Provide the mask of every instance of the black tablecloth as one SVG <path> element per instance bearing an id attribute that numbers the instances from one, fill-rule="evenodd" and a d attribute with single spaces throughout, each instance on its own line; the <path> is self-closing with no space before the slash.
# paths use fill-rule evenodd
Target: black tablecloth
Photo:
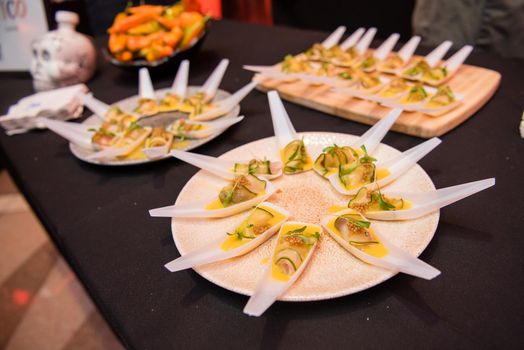
<path id="1" fill-rule="evenodd" d="M 126 346 L 140 349 L 225 347 L 232 348 L 396 348 L 523 347 L 521 330 L 524 320 L 524 238 L 523 160 L 524 144 L 517 131 L 523 108 L 523 61 L 507 60 L 485 54 L 474 53 L 467 62 L 502 72 L 502 84 L 492 100 L 469 120 L 442 138 L 445 142 L 420 162 L 438 188 L 489 177 L 497 177 L 496 187 L 444 209 L 435 237 L 421 258 L 442 271 L 442 275 L 430 282 L 401 274 L 369 290 L 333 300 L 304 303 L 277 302 L 261 318 L 249 318 L 241 312 L 248 298 L 215 286 L 192 271 L 168 273 L 162 265 L 178 255 L 171 236 L 169 219 L 150 218 L 148 209 L 173 203 L 182 187 L 196 171 L 193 167 L 173 159 L 142 166 L 115 168 L 90 165 L 74 158 L 63 139 L 48 131 L 36 131 L 12 137 L 0 135 L 0 142 L 9 171 L 55 242 L 81 280 L 107 320 Z M 288 53 L 297 53 L 324 37 L 325 33 L 256 26 L 223 21 L 214 24 L 200 55 L 191 61 L 190 84 L 200 84 L 222 57 L 230 58 L 231 62 L 221 87 L 233 92 L 249 81 L 252 74 L 241 69 L 242 64 L 272 64 Z M 197 152 L 217 156 L 244 143 L 273 135 L 266 95 L 253 91 L 241 104 L 242 114 L 247 116 L 243 122 L 232 127 L 217 139 L 199 148 Z M 98 98 L 111 103 L 136 93 L 136 77 L 100 61 L 97 75 L 88 85 Z M 329 131 L 362 134 L 368 127 L 287 103 L 286 107 L 298 131 Z M 18 99 L 31 93 L 31 80 L 25 76 L 2 74 L 0 108 L 3 112 Z M 414 146 L 423 140 L 391 132 L 385 139 L 386 143 L 400 150 Z M 173 73 L 154 75 L 155 87 L 166 87 L 171 84 Z"/>

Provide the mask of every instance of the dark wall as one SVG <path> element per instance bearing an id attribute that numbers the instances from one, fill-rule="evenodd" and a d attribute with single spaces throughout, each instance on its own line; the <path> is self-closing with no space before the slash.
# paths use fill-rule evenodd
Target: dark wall
<path id="1" fill-rule="evenodd" d="M 410 39 L 412 32 L 411 21 L 415 0 L 374 1 L 328 0 L 273 0 L 273 19 L 275 24 L 304 28 L 331 31 L 339 25 L 345 25 L 350 33 L 359 27 L 378 27 L 377 38 L 385 38 L 394 32 L 401 34 L 401 38 L 405 40 Z"/>

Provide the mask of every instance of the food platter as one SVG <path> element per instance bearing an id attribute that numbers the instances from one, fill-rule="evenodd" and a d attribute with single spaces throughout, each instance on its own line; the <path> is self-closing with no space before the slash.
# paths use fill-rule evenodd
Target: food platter
<path id="1" fill-rule="evenodd" d="M 169 153 L 159 158 L 149 159 L 148 158 L 138 159 L 107 160 L 91 159 L 87 157 L 95 152 L 92 150 L 86 149 L 70 142 L 69 147 L 74 156 L 83 161 L 93 164 L 112 166 L 119 166 L 143 164 L 153 162 L 164 159 L 169 158 Z M 177 146 L 178 150 L 191 150 L 204 144 L 215 138 L 225 131 L 225 129 L 205 138 L 197 139 L 187 140 Z M 141 119 L 141 124 L 146 125 L 152 125 L 163 121 L 166 117 L 172 119 L 181 117 L 182 113 L 162 113 L 157 115 Z M 139 96 L 135 95 L 122 100 L 118 101 L 113 104 L 121 108 L 126 111 L 132 111 L 138 104 Z M 222 120 L 228 118 L 233 118 L 239 115 L 240 110 L 240 106 L 238 105 L 228 113 L 217 120 Z M 100 120 L 97 116 L 93 115 L 84 121 L 84 125 L 91 125 L 96 126 L 100 124 Z M 232 95 L 228 92 L 223 90 L 218 90 L 214 101 L 220 101 Z M 167 88 L 154 91 L 158 99 L 162 98 L 171 89 Z M 189 86 L 188 89 L 189 94 L 195 93 L 199 87 L 195 86 Z"/>
<path id="2" fill-rule="evenodd" d="M 328 299 L 351 294 L 374 286 L 394 276 L 396 272 L 369 265 L 354 257 L 338 245 L 329 235 L 323 233 L 318 249 L 300 279 L 278 299 L 289 301 L 308 301 Z M 281 177 L 273 181 L 278 190 L 268 201 L 288 210 L 291 214 L 290 220 L 318 223 L 332 205 L 344 205 L 348 198 L 334 191 L 327 181 L 312 171 Z M 252 295 L 269 262 L 275 236 L 250 253 L 236 258 L 197 267 L 195 271 L 214 284 L 235 292 L 246 295 Z M 179 252 L 184 255 L 203 246 L 208 242 L 224 235 L 243 219 L 247 213 L 243 213 L 221 219 L 207 219 L 177 218 L 172 220 L 172 232 L 174 241 Z M 373 221 L 373 225 L 380 229 L 392 243 L 414 256 L 420 255 L 432 239 L 438 225 L 439 210 L 418 219 L 406 221 L 385 222 Z M 204 171 L 199 171 L 183 188 L 176 201 L 176 205 L 188 204 L 206 198 L 220 188 L 220 180 Z M 265 138 L 239 147 L 224 154 L 220 158 L 229 160 L 249 158 L 254 155 L 271 159 L 278 159 L 278 150 L 274 138 Z M 405 190 L 415 192 L 431 191 L 435 188 L 430 178 L 420 166 L 416 165 L 387 188 L 393 190 Z M 314 159 L 324 147 L 334 144 L 344 145 L 356 141 L 356 136 L 340 133 L 310 132 L 301 134 Z M 387 159 L 397 155 L 401 152 L 381 143 L 374 154 L 378 159 Z"/>

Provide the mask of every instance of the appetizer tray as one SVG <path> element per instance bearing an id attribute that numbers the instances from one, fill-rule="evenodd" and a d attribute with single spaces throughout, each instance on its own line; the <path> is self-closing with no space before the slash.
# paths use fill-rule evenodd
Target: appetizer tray
<path id="1" fill-rule="evenodd" d="M 367 264 L 347 252 L 329 234 L 323 234 L 317 250 L 301 276 L 279 299 L 289 301 L 307 301 L 328 299 L 351 294 L 374 286 L 394 276 L 397 272 L 384 269 Z M 347 203 L 347 198 L 334 190 L 327 180 L 312 171 L 299 174 L 282 176 L 272 181 L 278 190 L 267 200 L 289 211 L 291 221 L 301 221 L 319 224 L 330 207 L 337 203 L 342 204 Z M 270 261 L 276 235 L 250 253 L 239 257 L 196 267 L 195 271 L 214 284 L 235 292 L 246 295 L 252 295 Z M 171 222 L 172 234 L 178 251 L 183 255 L 195 250 L 220 237 L 237 225 L 248 214 L 244 212 L 227 218 L 215 219 L 175 218 Z M 390 242 L 412 255 L 419 256 L 433 238 L 438 224 L 440 212 L 437 211 L 414 220 L 402 221 L 377 221 L 372 224 L 388 234 Z M 210 193 L 219 192 L 222 182 L 216 176 L 201 170 L 193 176 L 183 188 L 176 201 L 176 205 L 190 204 L 209 197 Z M 264 154 L 270 159 L 280 159 L 275 139 L 271 137 L 252 142 L 229 151 L 219 158 L 229 160 L 248 159 L 254 154 Z M 343 145 L 350 144 L 356 140 L 356 136 L 338 133 L 309 132 L 300 134 L 313 159 L 319 155 L 324 147 L 336 144 Z M 415 165 L 387 188 L 391 190 L 408 190 L 412 192 L 422 192 L 436 189 L 430 178 L 419 165 Z M 380 144 L 374 153 L 379 159 L 388 159 L 401 153 L 397 150 L 384 144 Z"/>
<path id="2" fill-rule="evenodd" d="M 104 160 L 91 159 L 87 157 L 95 152 L 89 149 L 83 148 L 73 143 L 69 143 L 69 147 L 74 156 L 83 161 L 93 164 L 112 166 L 117 166 L 141 164 L 153 162 L 171 157 L 169 153 L 159 158 L 149 159 L 144 156 L 144 158 L 134 159 Z M 189 139 L 175 143 L 172 149 L 185 150 L 191 150 L 204 144 L 212 140 L 224 132 L 226 129 L 201 139 Z M 168 112 L 141 119 L 140 124 L 147 126 L 156 126 L 157 123 L 163 123 L 167 119 L 173 121 L 178 118 L 182 118 L 183 114 L 179 112 Z M 139 96 L 135 95 L 125 99 L 112 103 L 127 111 L 132 111 L 138 104 Z M 227 118 L 233 118 L 239 115 L 240 110 L 240 106 L 238 105 L 228 113 L 220 118 L 220 120 Z M 100 120 L 97 116 L 92 115 L 83 122 L 87 125 L 100 125 Z M 218 90 L 215 101 L 223 100 L 231 95 L 228 91 Z M 167 92 L 171 91 L 171 87 L 155 91 L 156 97 L 160 100 Z M 195 93 L 199 87 L 189 86 L 188 89 L 189 94 Z"/>
<path id="3" fill-rule="evenodd" d="M 404 111 L 393 126 L 392 130 L 411 135 L 425 138 L 429 138 L 442 135 L 453 129 L 468 119 L 490 99 L 500 84 L 501 74 L 495 71 L 475 66 L 463 64 L 448 82 L 453 91 L 465 97 L 461 104 L 455 108 L 437 117 L 433 117 L 419 112 L 412 112 Z M 370 125 L 374 124 L 388 113 L 390 109 L 377 103 L 348 96 L 333 91 L 330 86 L 322 85 L 299 80 L 291 81 L 285 81 L 256 74 L 254 78 L 258 83 L 257 88 L 262 91 L 277 90 L 282 98 L 288 101 L 320 111 L 340 117 Z M 422 57 L 413 55 L 413 60 Z"/>

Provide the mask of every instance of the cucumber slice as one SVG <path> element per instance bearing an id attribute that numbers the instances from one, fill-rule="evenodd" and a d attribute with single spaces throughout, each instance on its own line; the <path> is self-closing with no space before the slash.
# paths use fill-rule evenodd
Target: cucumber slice
<path id="1" fill-rule="evenodd" d="M 305 146 L 302 140 L 295 140 L 286 145 L 282 153 L 284 164 L 284 173 L 291 174 L 302 171 L 304 170 L 304 166 L 308 159 L 306 152 Z"/>
<path id="2" fill-rule="evenodd" d="M 232 192 L 232 203 L 236 204 L 239 203 L 244 202 L 251 199 L 256 197 L 258 192 L 254 192 L 249 189 L 244 185 L 238 184 L 240 185 L 236 186 Z"/>
<path id="3" fill-rule="evenodd" d="M 314 165 L 314 169 L 316 170 L 324 176 L 328 171 L 324 164 L 325 164 L 325 154 L 323 153 L 321 153 L 317 158 L 315 161 Z"/>
<path id="4" fill-rule="evenodd" d="M 373 182 L 375 178 L 375 165 L 371 163 L 357 164 L 359 163 L 353 163 L 349 165 L 341 165 L 339 173 L 339 177 L 342 183 L 348 188 L 361 184 L 363 185 L 368 184 Z"/>
<path id="5" fill-rule="evenodd" d="M 299 268 L 303 261 L 302 257 L 298 251 L 290 248 L 284 248 L 275 254 L 275 265 L 277 265 L 283 273 L 289 275 L 295 272 Z"/>
<path id="6" fill-rule="evenodd" d="M 354 241 L 363 242 L 370 241 L 374 240 L 368 232 L 368 228 L 370 227 L 370 221 L 361 220 L 360 218 L 350 214 L 338 216 L 335 222 L 335 226 L 340 233 L 343 238 L 347 241 Z"/>
<path id="7" fill-rule="evenodd" d="M 297 269 L 297 267 L 292 260 L 287 257 L 282 257 L 275 261 L 275 265 L 279 268 L 282 273 L 286 275 L 290 275 L 294 273 Z"/>
<path id="8" fill-rule="evenodd" d="M 236 173 L 241 174 L 245 174 L 249 173 L 249 167 L 247 164 L 235 163 L 233 171 Z"/>
<path id="9" fill-rule="evenodd" d="M 245 183 L 245 187 L 250 191 L 254 193 L 259 193 L 265 190 L 266 186 L 266 182 L 263 180 L 252 174 L 248 174 L 243 177 L 247 180 Z"/>
<path id="10" fill-rule="evenodd" d="M 370 192 L 366 187 L 362 187 L 353 198 L 349 201 L 348 206 L 350 208 L 361 208 L 366 206 L 370 204 L 372 200 L 372 198 L 369 194 Z"/>
<path id="11" fill-rule="evenodd" d="M 252 212 L 250 215 L 247 220 L 248 224 L 252 224 L 256 226 L 259 225 L 265 225 L 275 216 L 271 212 L 261 207 L 256 207 Z"/>
<path id="12" fill-rule="evenodd" d="M 256 160 L 257 164 L 257 171 L 251 173 L 262 174 L 272 174 L 270 165 L 270 161 L 266 160 L 264 161 Z"/>
<path id="13" fill-rule="evenodd" d="M 218 197 L 221 203 L 224 207 L 227 207 L 232 204 L 233 191 L 233 187 L 232 185 L 228 185 L 221 190 Z"/>

